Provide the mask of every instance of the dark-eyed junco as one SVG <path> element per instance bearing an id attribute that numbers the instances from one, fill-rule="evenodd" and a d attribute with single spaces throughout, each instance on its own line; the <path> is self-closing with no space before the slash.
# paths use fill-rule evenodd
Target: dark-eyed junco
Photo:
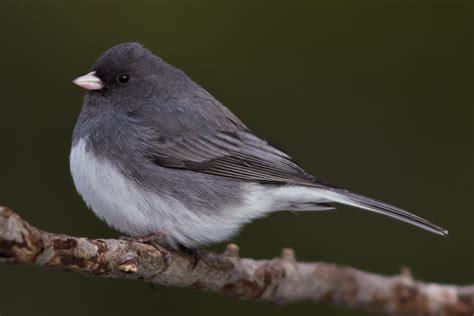
<path id="1" fill-rule="evenodd" d="M 170 65 L 137 43 L 124 43 L 111 48 L 97 60 L 90 73 L 76 79 L 74 83 L 88 90 L 74 131 L 70 162 L 71 170 L 76 188 L 93 211 L 110 225 L 131 236 L 163 234 L 166 242 L 172 246 L 180 245 L 191 248 L 228 239 L 244 224 L 275 211 L 286 210 L 320 211 L 333 209 L 332 202 L 340 203 L 379 213 L 404 221 L 441 235 L 448 234 L 445 229 L 396 207 L 328 184 L 307 173 L 286 154 L 256 135 L 222 104 L 180 70 Z"/>

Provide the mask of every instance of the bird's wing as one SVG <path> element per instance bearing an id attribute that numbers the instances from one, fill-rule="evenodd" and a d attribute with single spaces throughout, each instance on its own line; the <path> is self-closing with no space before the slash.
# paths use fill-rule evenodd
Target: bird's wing
<path id="1" fill-rule="evenodd" d="M 184 169 L 224 177 L 237 179 L 243 181 L 282 184 L 293 184 L 314 187 L 321 197 L 331 201 L 357 207 L 388 216 L 404 221 L 442 235 L 446 235 L 448 231 L 426 220 L 394 206 L 330 185 L 308 174 L 285 153 L 255 135 L 236 117 L 226 108 L 221 105 L 203 90 L 199 90 L 205 95 L 198 97 L 199 101 L 188 107 L 186 111 L 174 112 L 180 110 L 175 106 L 162 107 L 161 111 L 172 111 L 166 115 L 162 115 L 168 119 L 152 122 L 151 126 L 159 127 L 159 136 L 155 137 L 147 154 L 154 163 L 166 167 Z M 158 117 L 150 114 L 150 120 Z M 205 100 L 209 102 L 200 102 Z"/>
<path id="2" fill-rule="evenodd" d="M 257 137 L 247 130 L 232 131 L 225 131 L 204 135 L 199 134 L 182 136 L 175 138 L 160 137 L 154 146 L 155 153 L 150 157 L 154 163 L 167 167 L 185 169 L 208 174 L 253 182 L 283 184 L 294 184 L 315 187 L 320 193 L 320 197 L 331 201 L 353 206 L 389 216 L 412 224 L 441 235 L 447 235 L 446 230 L 424 219 L 392 205 L 363 196 L 328 184 L 308 174 L 291 159 L 288 155 L 272 146 L 265 141 Z"/>
<path id="3" fill-rule="evenodd" d="M 285 153 L 259 138 L 247 130 L 217 130 L 212 133 L 202 134 L 189 134 L 173 138 L 161 136 L 155 141 L 151 158 L 154 163 L 165 167 L 185 169 L 208 174 L 253 182 L 308 185 L 312 186 L 323 183 L 307 173 L 299 166 Z"/>

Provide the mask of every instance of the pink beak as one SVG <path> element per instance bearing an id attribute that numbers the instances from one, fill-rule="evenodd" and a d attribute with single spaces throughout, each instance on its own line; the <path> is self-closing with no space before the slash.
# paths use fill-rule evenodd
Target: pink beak
<path id="1" fill-rule="evenodd" d="M 79 86 L 88 90 L 99 90 L 103 88 L 104 86 L 101 80 L 96 76 L 95 75 L 95 71 L 93 71 L 83 76 L 79 77 L 74 80 L 73 79 L 73 83 Z"/>

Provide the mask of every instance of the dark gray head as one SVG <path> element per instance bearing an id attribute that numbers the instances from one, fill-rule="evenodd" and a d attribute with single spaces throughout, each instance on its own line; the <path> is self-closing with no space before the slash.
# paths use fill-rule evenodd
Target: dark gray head
<path id="1" fill-rule="evenodd" d="M 215 124 L 230 117 L 236 122 L 240 121 L 202 88 L 187 76 L 184 72 L 173 66 L 168 64 L 138 43 L 124 43 L 112 47 L 100 56 L 88 74 L 74 80 L 74 83 L 88 90 L 84 100 L 84 104 L 80 119 L 81 124 L 85 121 L 96 121 L 106 115 L 123 116 L 131 114 L 143 123 L 148 120 L 163 118 L 159 123 L 162 129 L 169 122 L 170 128 L 179 128 L 183 117 L 187 116 L 193 118 L 188 124 L 201 124 L 207 121 L 208 124 Z M 177 122 L 173 121 L 176 117 L 182 118 Z M 111 121 L 110 116 L 105 119 Z M 157 125 L 155 121 L 150 125 Z"/>
<path id="2" fill-rule="evenodd" d="M 128 122 L 134 119 L 130 115 L 145 104 L 156 103 L 158 92 L 159 82 L 168 82 L 160 78 L 160 74 L 169 72 L 173 67 L 167 64 L 138 43 L 123 43 L 110 48 L 97 59 L 89 73 L 74 80 L 74 83 L 88 90 L 85 96 L 82 110 L 75 128 L 74 139 L 91 135 L 91 144 L 95 139 L 97 144 L 109 144 L 113 139 L 106 141 L 103 138 L 118 132 L 126 134 L 131 133 Z"/>
<path id="3" fill-rule="evenodd" d="M 74 83 L 88 90 L 85 96 L 82 110 L 75 128 L 74 136 L 75 140 L 85 136 L 90 136 L 90 144 L 97 140 L 97 144 L 109 144 L 117 139 L 117 133 L 127 135 L 126 139 L 145 134 L 144 129 L 159 129 L 160 133 L 175 136 L 179 134 L 182 128 L 203 129 L 225 123 L 230 119 L 234 122 L 240 122 L 230 112 L 182 71 L 168 64 L 138 43 L 124 43 L 112 47 L 100 56 L 88 74 L 76 79 Z M 140 127 L 140 131 L 131 131 Z"/>
<path id="4" fill-rule="evenodd" d="M 124 43 L 115 46 L 106 51 L 95 63 L 90 72 L 86 75 L 75 79 L 74 83 L 88 90 L 84 104 L 85 107 L 92 106 L 99 107 L 101 111 L 107 111 L 108 108 L 117 112 L 128 112 L 132 111 L 142 103 L 147 101 L 147 99 L 163 95 L 169 94 L 167 86 L 172 86 L 175 81 L 183 82 L 188 79 L 184 73 L 170 65 L 166 64 L 162 59 L 154 55 L 148 50 L 138 43 Z M 161 89 L 164 91 L 156 91 Z"/>

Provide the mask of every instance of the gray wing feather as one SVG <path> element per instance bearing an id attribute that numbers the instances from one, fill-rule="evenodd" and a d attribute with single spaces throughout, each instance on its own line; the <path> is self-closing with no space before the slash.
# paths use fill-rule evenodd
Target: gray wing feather
<path id="1" fill-rule="evenodd" d="M 401 209 L 386 203 L 379 201 L 329 185 L 315 178 L 307 173 L 300 167 L 287 155 L 261 140 L 254 142 L 244 141 L 246 138 L 235 133 L 232 142 L 232 147 L 214 135 L 204 138 L 197 135 L 186 139 L 182 138 L 178 141 L 168 142 L 162 142 L 158 147 L 161 154 L 153 157 L 155 163 L 168 167 L 181 168 L 213 175 L 238 179 L 244 181 L 281 184 L 293 184 L 311 186 L 322 189 L 321 196 L 326 197 L 328 200 L 354 206 L 395 218 L 412 224 L 441 235 L 446 235 L 447 231 L 441 227 Z"/>
<path id="2" fill-rule="evenodd" d="M 214 134 L 200 135 L 188 135 L 170 139 L 162 137 L 154 146 L 154 153 L 151 157 L 155 163 L 166 167 L 179 168 L 247 181 L 273 183 L 309 185 L 324 184 L 307 173 L 286 154 L 280 151 L 269 144 L 253 135 L 248 131 L 218 131 Z"/>
<path id="3" fill-rule="evenodd" d="M 446 230 L 432 223 L 391 205 L 329 185 L 307 173 L 285 153 L 256 136 L 234 115 L 200 87 L 191 82 L 192 92 L 186 99 L 179 102 L 171 99 L 171 104 L 163 104 L 160 111 L 168 111 L 167 120 L 152 121 L 156 119 L 155 115 L 145 116 L 151 120 L 150 125 L 160 130 L 152 140 L 150 150 L 147 154 L 154 163 L 165 167 L 182 169 L 245 181 L 278 184 L 292 184 L 316 187 L 331 201 L 355 206 L 402 220 L 439 234 L 447 234 Z M 181 104 L 187 111 L 178 111 L 177 103 Z M 184 95 L 181 89 L 179 95 Z"/>

